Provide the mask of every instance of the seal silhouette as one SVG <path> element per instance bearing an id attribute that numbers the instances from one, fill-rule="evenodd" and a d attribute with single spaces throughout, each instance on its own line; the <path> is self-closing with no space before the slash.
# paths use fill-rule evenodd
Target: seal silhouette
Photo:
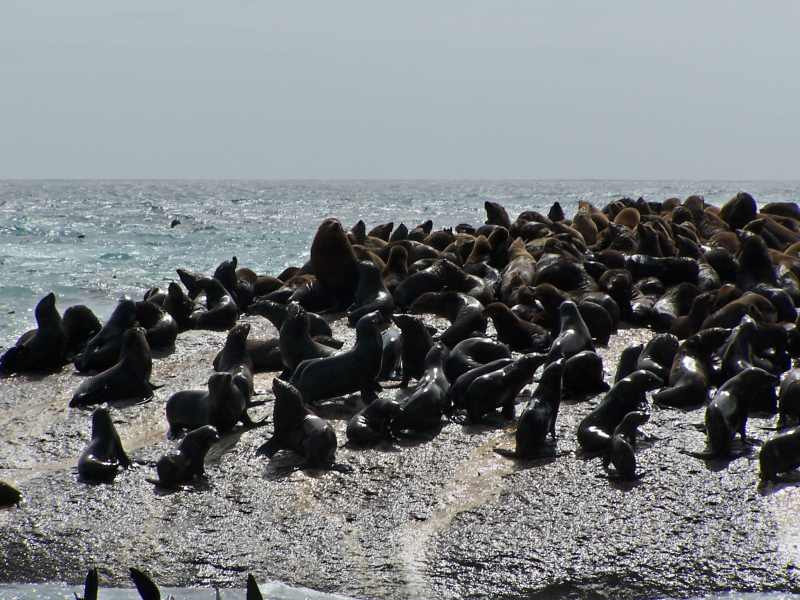
<path id="1" fill-rule="evenodd" d="M 92 482 L 111 482 L 116 476 L 120 468 L 128 468 L 131 464 L 112 421 L 108 409 L 101 407 L 94 410 L 92 414 L 92 426 L 91 441 L 79 457 L 78 464 L 78 475 L 81 480 Z"/>

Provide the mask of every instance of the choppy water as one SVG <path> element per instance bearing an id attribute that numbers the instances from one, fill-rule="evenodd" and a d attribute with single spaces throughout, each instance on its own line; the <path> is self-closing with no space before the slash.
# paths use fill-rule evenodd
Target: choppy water
<path id="1" fill-rule="evenodd" d="M 722 202 L 741 189 L 751 192 L 760 202 L 800 199 L 800 182 L 570 181 L 55 181 L 0 181 L 0 346 L 9 345 L 23 331 L 33 326 L 32 308 L 40 297 L 52 290 L 57 294 L 61 310 L 74 303 L 86 303 L 104 317 L 122 293 L 139 295 L 148 287 L 174 279 L 177 266 L 203 271 L 213 269 L 221 260 L 236 255 L 241 263 L 260 272 L 275 274 L 288 265 L 304 263 L 317 223 L 328 215 L 340 218 L 347 228 L 362 217 L 370 226 L 391 220 L 412 226 L 430 217 L 437 227 L 462 222 L 480 223 L 484 220 L 483 202 L 490 199 L 505 204 L 513 215 L 525 209 L 544 210 L 558 200 L 569 214 L 581 198 L 600 204 L 624 195 L 655 200 L 698 193 L 715 202 Z M 179 218 L 182 224 L 171 230 L 172 218 Z"/>

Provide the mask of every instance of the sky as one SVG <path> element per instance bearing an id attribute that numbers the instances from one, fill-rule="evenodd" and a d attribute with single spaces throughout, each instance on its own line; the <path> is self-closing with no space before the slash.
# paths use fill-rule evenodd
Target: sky
<path id="1" fill-rule="evenodd" d="M 371 178 L 800 179 L 800 2 L 785 0 L 762 2 L 727 0 L 616 1 L 406 0 L 402 2 L 359 1 L 173 0 L 35 0 L 0 0 L 0 178 Z"/>

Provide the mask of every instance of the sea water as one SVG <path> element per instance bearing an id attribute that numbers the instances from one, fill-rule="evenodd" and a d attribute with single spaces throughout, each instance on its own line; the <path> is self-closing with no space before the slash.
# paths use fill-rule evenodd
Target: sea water
<path id="1" fill-rule="evenodd" d="M 414 226 L 430 217 L 436 227 L 485 221 L 483 202 L 489 200 L 505 204 L 512 217 L 524 210 L 546 211 L 557 200 L 569 216 L 581 199 L 602 206 L 610 200 L 624 196 L 657 200 L 701 193 L 709 202 L 722 203 L 740 190 L 751 192 L 759 202 L 800 199 L 800 182 L 575 181 L 162 181 L 0 181 L 0 347 L 7 347 L 24 331 L 35 326 L 32 312 L 37 301 L 51 290 L 56 294 L 60 311 L 75 303 L 87 304 L 104 319 L 122 294 L 138 298 L 150 286 L 163 286 L 176 279 L 175 268 L 211 272 L 222 260 L 237 256 L 239 263 L 261 274 L 277 274 L 287 266 L 304 264 L 318 223 L 329 215 L 339 218 L 347 229 L 362 218 L 369 227 L 388 221 Z M 175 218 L 181 225 L 169 227 Z"/>

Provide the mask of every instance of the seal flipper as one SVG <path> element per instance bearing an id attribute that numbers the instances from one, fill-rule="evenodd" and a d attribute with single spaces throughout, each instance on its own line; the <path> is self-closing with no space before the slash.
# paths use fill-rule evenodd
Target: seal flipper
<path id="1" fill-rule="evenodd" d="M 84 594 L 82 598 L 75 593 L 74 594 L 76 600 L 97 600 L 98 596 L 98 576 L 96 568 L 91 568 L 87 573 L 84 584 Z"/>
<path id="2" fill-rule="evenodd" d="M 160 600 L 161 596 L 158 588 L 150 578 L 142 572 L 132 567 L 129 570 L 130 576 L 142 600 Z"/>
<path id="3" fill-rule="evenodd" d="M 248 574 L 247 583 L 246 600 L 264 600 L 256 580 L 252 574 Z"/>

